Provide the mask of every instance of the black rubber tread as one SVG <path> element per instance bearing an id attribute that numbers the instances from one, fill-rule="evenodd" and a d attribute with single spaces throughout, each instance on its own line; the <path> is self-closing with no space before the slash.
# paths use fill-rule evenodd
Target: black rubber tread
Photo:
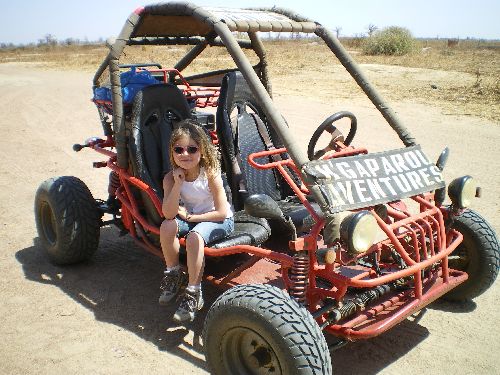
<path id="1" fill-rule="evenodd" d="M 49 257 L 52 262 L 60 265 L 77 263 L 89 259 L 95 252 L 98 246 L 100 233 L 101 215 L 93 196 L 84 182 L 74 176 L 63 176 L 46 180 L 41 184 L 36 193 L 35 200 L 35 219 L 39 238 Z M 47 204 L 52 212 L 55 222 L 55 241 L 51 241 L 46 237 L 41 216 L 41 208 L 43 204 Z"/>
<path id="2" fill-rule="evenodd" d="M 469 276 L 468 280 L 463 283 L 443 296 L 443 299 L 451 301 L 463 301 L 470 300 L 484 293 L 494 282 L 498 274 L 500 267 L 500 246 L 498 238 L 489 223 L 479 214 L 472 210 L 465 210 L 462 214 L 456 217 L 452 227 L 464 235 L 464 242 L 451 254 L 466 250 L 468 254 L 469 261 L 462 271 L 466 271 Z M 452 263 L 450 260 L 450 267 L 454 268 Z"/>
<path id="3" fill-rule="evenodd" d="M 272 342 L 267 341 L 280 359 L 280 363 L 283 367 L 283 373 L 292 375 L 297 374 L 332 375 L 332 367 L 330 354 L 326 340 L 316 322 L 307 310 L 301 306 L 282 290 L 269 285 L 250 285 L 240 285 L 230 289 L 224 293 L 215 301 L 206 317 L 203 333 L 203 337 L 206 359 L 212 374 L 221 375 L 231 373 L 231 369 L 224 368 L 220 346 L 220 339 L 225 334 L 224 328 L 228 326 L 247 323 L 255 331 L 258 325 L 258 335 L 266 335 Z"/>

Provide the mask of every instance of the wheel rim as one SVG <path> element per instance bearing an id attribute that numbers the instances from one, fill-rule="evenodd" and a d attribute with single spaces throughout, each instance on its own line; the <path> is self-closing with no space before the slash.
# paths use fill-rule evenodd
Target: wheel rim
<path id="1" fill-rule="evenodd" d="M 279 375 L 283 374 L 278 358 L 271 346 L 265 339 L 254 331 L 250 329 L 242 327 L 238 327 L 230 330 L 223 336 L 221 343 L 222 356 L 224 363 L 226 369 L 232 373 L 248 375 L 257 375 L 266 374 Z"/>
<path id="2" fill-rule="evenodd" d="M 470 262 L 470 256 L 468 240 L 465 237 L 462 243 L 448 258 L 449 267 L 457 270 L 464 271 L 467 269 Z"/>
<path id="3" fill-rule="evenodd" d="M 42 202 L 40 209 L 40 214 L 43 233 L 44 236 L 47 241 L 52 247 L 56 242 L 57 237 L 56 232 L 56 223 L 53 211 L 50 206 L 47 202 Z"/>

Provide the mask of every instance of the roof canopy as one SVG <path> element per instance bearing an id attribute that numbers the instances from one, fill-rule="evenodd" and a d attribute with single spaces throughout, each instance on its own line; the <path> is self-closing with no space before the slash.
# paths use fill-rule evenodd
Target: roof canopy
<path id="1" fill-rule="evenodd" d="M 139 21 L 134 28 L 131 35 L 132 38 L 141 37 L 160 37 L 205 36 L 212 30 L 215 23 L 224 22 L 231 31 L 244 32 L 296 32 L 313 33 L 317 27 L 316 23 L 285 10 L 276 8 L 270 9 L 243 9 L 204 7 L 184 2 L 172 2 L 168 3 L 149 5 L 143 8 L 139 8 L 136 13 L 139 17 Z"/>

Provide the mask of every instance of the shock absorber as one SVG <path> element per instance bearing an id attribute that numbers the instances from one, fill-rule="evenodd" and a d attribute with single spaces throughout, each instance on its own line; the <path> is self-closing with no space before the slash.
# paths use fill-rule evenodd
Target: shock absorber
<path id="1" fill-rule="evenodd" d="M 309 273 L 309 255 L 307 251 L 299 251 L 294 255 L 293 264 L 290 271 L 290 278 L 291 282 L 290 291 L 290 295 L 301 305 L 305 306 L 307 302 L 307 294 L 309 279 L 308 281 Z"/>
<path id="2" fill-rule="evenodd" d="M 111 171 L 109 175 L 108 194 L 108 202 L 107 200 L 108 205 L 115 202 L 116 198 L 116 191 L 120 186 L 120 180 L 119 176 L 115 171 Z"/>

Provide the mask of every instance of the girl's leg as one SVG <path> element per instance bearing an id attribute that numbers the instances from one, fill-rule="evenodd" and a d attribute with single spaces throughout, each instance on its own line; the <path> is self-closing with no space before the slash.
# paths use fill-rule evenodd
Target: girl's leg
<path id="1" fill-rule="evenodd" d="M 193 231 L 188 233 L 186 240 L 187 264 L 189 276 L 189 286 L 199 285 L 203 276 L 204 264 L 205 257 L 204 256 L 204 245 L 205 243 L 203 239 L 198 233 Z"/>
<path id="2" fill-rule="evenodd" d="M 232 232 L 234 228 L 234 218 L 229 218 L 221 222 L 202 222 L 195 225 L 187 235 L 186 238 L 187 263 L 189 275 L 189 286 L 200 285 L 203 274 L 205 257 L 204 256 L 204 248 L 205 244 L 226 236 Z"/>
<path id="3" fill-rule="evenodd" d="M 221 223 L 215 222 L 203 222 L 196 225 L 186 236 L 187 266 L 188 264 L 189 281 L 188 286 L 185 291 L 184 297 L 178 309 L 174 315 L 173 319 L 178 322 L 193 321 L 198 310 L 201 310 L 204 304 L 201 287 L 201 280 L 203 275 L 205 258 L 204 255 L 204 247 L 207 242 L 224 237 L 232 232 L 234 220 L 230 218 Z"/>
<path id="4" fill-rule="evenodd" d="M 171 220 L 164 220 L 160 227 L 160 239 L 162 251 L 165 259 L 166 267 L 171 268 L 177 266 L 179 263 L 179 242 L 177 236 L 178 227 L 177 223 L 175 219 Z"/>
<path id="5" fill-rule="evenodd" d="M 173 220 L 164 220 L 160 228 L 160 239 L 162 250 L 167 268 L 164 273 L 164 276 L 160 286 L 161 292 L 159 299 L 159 303 L 163 305 L 168 304 L 177 296 L 180 291 L 187 283 L 187 276 L 184 271 L 179 268 L 179 242 L 177 236 L 179 225 L 175 219 Z"/>
<path id="6" fill-rule="evenodd" d="M 185 290 L 184 296 L 178 308 L 173 317 L 174 321 L 181 323 L 187 321 L 193 321 L 195 317 L 196 312 L 202 308 L 204 304 L 201 287 L 201 282 L 204 266 L 204 246 L 205 242 L 198 232 L 189 232 L 186 238 L 187 266 L 188 266 L 189 280 L 187 288 Z"/>

